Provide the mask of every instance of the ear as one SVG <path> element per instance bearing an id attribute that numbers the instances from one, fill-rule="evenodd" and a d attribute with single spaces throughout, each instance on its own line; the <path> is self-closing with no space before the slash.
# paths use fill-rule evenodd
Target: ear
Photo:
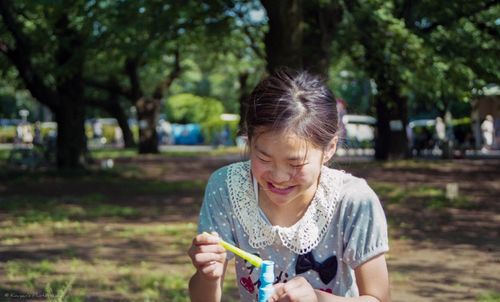
<path id="1" fill-rule="evenodd" d="M 337 146 L 338 141 L 338 137 L 336 135 L 330 142 L 325 150 L 324 154 L 323 155 L 323 164 L 327 163 L 333 156 L 335 154 Z"/>

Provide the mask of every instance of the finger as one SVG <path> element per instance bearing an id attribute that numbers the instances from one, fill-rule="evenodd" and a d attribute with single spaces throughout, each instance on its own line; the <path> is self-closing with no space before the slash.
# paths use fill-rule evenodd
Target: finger
<path id="1" fill-rule="evenodd" d="M 197 252 L 200 253 L 216 253 L 221 254 L 226 252 L 226 250 L 221 245 L 215 244 L 211 244 L 209 245 L 201 245 L 196 247 Z"/>
<path id="2" fill-rule="evenodd" d="M 297 278 L 294 278 L 285 283 L 280 283 L 275 285 L 275 293 L 272 297 L 276 300 L 273 301 L 293 301 L 293 297 L 297 294 L 297 290 L 300 290 L 301 284 L 301 280 Z"/>
<path id="3" fill-rule="evenodd" d="M 218 244 L 220 241 L 220 239 L 216 232 L 212 232 L 212 234 L 205 233 L 199 234 L 195 237 L 193 241 L 193 245 L 213 244 Z"/>
<path id="4" fill-rule="evenodd" d="M 299 276 L 292 279 L 287 283 L 284 287 L 286 294 L 281 297 L 283 299 L 289 301 L 310 301 L 316 297 L 314 290 L 308 281 L 304 277 Z"/>
<path id="5" fill-rule="evenodd" d="M 271 296 L 269 300 L 270 301 L 274 302 L 278 301 L 283 294 L 284 293 L 283 289 L 284 287 L 284 283 L 279 283 L 274 285 L 274 292 Z"/>
<path id="6" fill-rule="evenodd" d="M 213 261 L 212 261 L 201 267 L 200 268 L 201 272 L 207 275 L 211 274 L 212 273 L 216 270 L 217 266 L 216 267 L 217 262 Z"/>
<path id="7" fill-rule="evenodd" d="M 213 261 L 217 262 L 221 262 L 225 259 L 224 258 L 222 255 L 215 253 L 201 253 L 194 255 L 194 261 L 200 265 Z"/>
<path id="8" fill-rule="evenodd" d="M 212 261 L 224 262 L 227 257 L 227 253 L 223 247 L 218 245 L 207 245 L 205 246 L 192 246 L 188 252 L 189 257 L 190 257 L 193 264 L 197 269 L 202 266 L 207 262 Z"/>
<path id="9" fill-rule="evenodd" d="M 224 262 L 227 257 L 227 253 L 223 250 L 221 251 L 217 248 L 211 248 L 215 251 L 211 252 L 205 252 L 201 251 L 197 246 L 194 250 L 189 252 L 188 254 L 191 259 L 192 263 L 197 267 L 200 265 L 210 261 Z"/>

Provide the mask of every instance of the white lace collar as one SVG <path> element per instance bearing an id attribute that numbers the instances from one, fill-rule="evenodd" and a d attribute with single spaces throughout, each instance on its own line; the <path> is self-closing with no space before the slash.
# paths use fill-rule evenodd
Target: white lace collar
<path id="1" fill-rule="evenodd" d="M 274 226 L 270 225 L 260 214 L 256 196 L 252 183 L 252 177 L 250 169 L 250 161 L 246 161 L 233 164 L 229 166 L 228 171 L 227 183 L 231 202 L 236 216 L 249 238 L 249 244 L 255 248 L 262 248 L 272 244 L 275 240 L 277 234 L 281 240 L 282 244 L 295 253 L 304 255 L 316 247 L 326 232 L 333 216 L 336 207 L 338 203 L 344 172 L 323 167 L 321 173 L 318 188 L 310 205 L 301 219 L 292 226 L 288 227 Z"/>

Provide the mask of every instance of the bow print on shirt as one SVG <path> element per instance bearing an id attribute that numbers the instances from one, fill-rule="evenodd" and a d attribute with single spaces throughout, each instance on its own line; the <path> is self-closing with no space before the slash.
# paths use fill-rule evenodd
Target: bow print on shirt
<path id="1" fill-rule="evenodd" d="M 314 258 L 312 251 L 304 255 L 299 255 L 297 261 L 295 271 L 296 269 L 296 274 L 300 274 L 306 272 L 311 269 L 315 271 L 319 274 L 321 280 L 324 284 L 328 284 L 336 275 L 337 271 L 337 259 L 335 255 L 327 259 L 322 263 L 318 263 Z"/>

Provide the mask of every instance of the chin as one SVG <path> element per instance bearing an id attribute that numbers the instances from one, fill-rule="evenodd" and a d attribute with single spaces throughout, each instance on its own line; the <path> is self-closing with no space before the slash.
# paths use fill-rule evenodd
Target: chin
<path id="1" fill-rule="evenodd" d="M 268 191 L 267 194 L 268 199 L 274 204 L 278 206 L 284 206 L 290 204 L 294 200 L 296 199 L 298 195 L 293 192 L 291 192 L 285 195 L 281 194 L 277 194 Z"/>

